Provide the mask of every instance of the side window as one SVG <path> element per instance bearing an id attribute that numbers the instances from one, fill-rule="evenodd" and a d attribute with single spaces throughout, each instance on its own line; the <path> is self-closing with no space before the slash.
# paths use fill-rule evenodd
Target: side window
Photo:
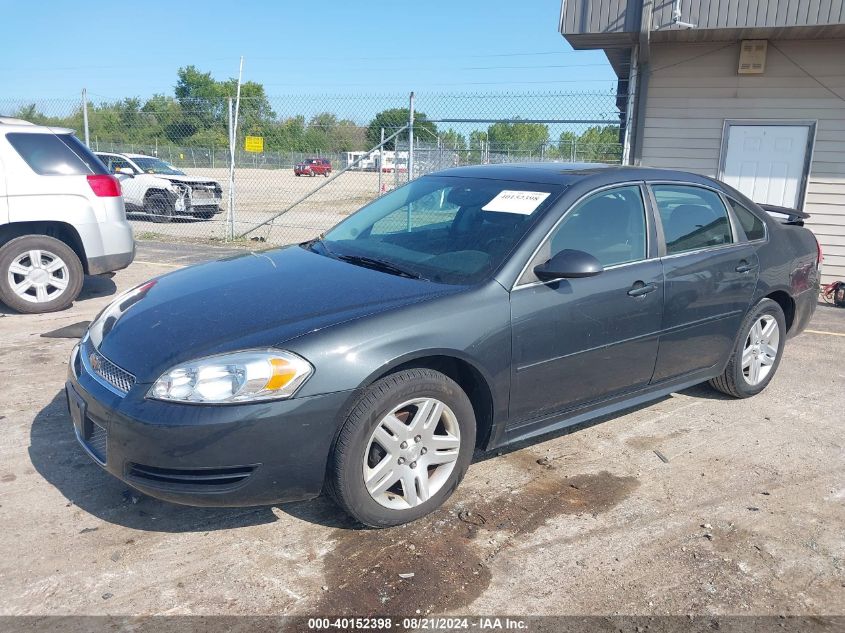
<path id="1" fill-rule="evenodd" d="M 751 241 L 762 239 L 765 237 L 765 227 L 763 222 L 752 212 L 746 207 L 729 197 L 728 199 L 734 213 L 742 226 L 748 240 Z"/>
<path id="2" fill-rule="evenodd" d="M 530 283 L 538 280 L 532 271 L 535 266 L 543 263 L 562 250 L 568 249 L 585 251 L 598 259 L 606 267 L 646 259 L 646 226 L 645 211 L 640 186 L 630 185 L 603 191 L 588 198 L 569 211 L 563 220 L 548 237 L 529 266 L 519 283 Z"/>
<path id="3" fill-rule="evenodd" d="M 548 259 L 564 249 L 582 250 L 596 257 L 605 267 L 644 259 L 646 255 L 646 231 L 645 210 L 639 186 L 631 185 L 612 189 L 598 193 L 581 202 L 572 209 L 549 237 Z"/>
<path id="4" fill-rule="evenodd" d="M 116 173 L 117 169 L 126 168 L 131 169 L 135 171 L 129 163 L 129 162 L 123 159 L 119 158 L 114 158 L 111 163 L 111 171 Z"/>
<path id="5" fill-rule="evenodd" d="M 693 186 L 679 185 L 652 185 L 663 227 L 668 255 L 732 243 L 730 224 L 726 210 L 719 195 L 711 190 Z"/>
<path id="6" fill-rule="evenodd" d="M 116 173 L 116 170 L 121 167 L 129 167 L 129 163 L 125 161 L 116 156 L 106 155 L 98 155 L 98 156 L 106 166 L 110 173 Z"/>

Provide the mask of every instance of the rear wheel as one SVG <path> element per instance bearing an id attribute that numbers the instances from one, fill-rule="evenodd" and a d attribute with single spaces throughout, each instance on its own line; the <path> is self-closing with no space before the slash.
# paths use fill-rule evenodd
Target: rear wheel
<path id="1" fill-rule="evenodd" d="M 786 338 L 786 328 L 783 310 L 777 302 L 769 299 L 763 299 L 750 311 L 744 320 L 732 355 L 722 375 L 710 381 L 711 386 L 725 394 L 740 398 L 750 397 L 762 391 L 774 377 L 780 362 Z"/>
<path id="2" fill-rule="evenodd" d="M 195 213 L 195 217 L 206 220 L 213 218 L 216 212 L 214 211 L 206 211 L 202 212 Z"/>
<path id="3" fill-rule="evenodd" d="M 417 519 L 435 510 L 452 494 L 468 468 L 475 445 L 476 423 L 471 403 L 461 388 L 447 376 L 429 369 L 411 369 L 387 376 L 368 388 L 348 417 L 337 439 L 328 479 L 330 491 L 339 505 L 358 521 L 372 527 L 389 527 Z"/>
<path id="4" fill-rule="evenodd" d="M 150 217 L 153 222 L 160 223 L 168 223 L 172 221 L 175 212 L 173 206 L 164 194 L 152 194 L 146 199 L 144 207 L 145 211 Z"/>
<path id="5" fill-rule="evenodd" d="M 61 310 L 71 305 L 81 290 L 84 274 L 81 262 L 75 252 L 63 242 L 47 236 L 33 235 L 15 238 L 0 248 L 0 300 L 14 310 L 24 313 L 41 313 Z"/>

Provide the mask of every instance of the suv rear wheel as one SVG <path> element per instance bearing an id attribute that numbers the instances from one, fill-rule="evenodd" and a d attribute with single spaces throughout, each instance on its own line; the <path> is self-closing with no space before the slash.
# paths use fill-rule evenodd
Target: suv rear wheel
<path id="1" fill-rule="evenodd" d="M 75 252 L 63 242 L 51 237 L 39 235 L 31 235 L 13 239 L 0 249 L 0 301 L 20 313 L 41 313 L 61 310 L 71 305 L 81 290 L 84 274 L 81 262 Z"/>

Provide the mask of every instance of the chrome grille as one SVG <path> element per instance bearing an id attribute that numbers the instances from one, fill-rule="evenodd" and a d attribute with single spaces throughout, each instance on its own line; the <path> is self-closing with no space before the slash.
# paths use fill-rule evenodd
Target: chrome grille
<path id="1" fill-rule="evenodd" d="M 90 340 L 84 349 L 83 361 L 88 369 L 97 377 L 106 383 L 123 396 L 131 389 L 135 382 L 135 376 L 127 371 L 116 365 L 101 354 L 91 345 Z"/>

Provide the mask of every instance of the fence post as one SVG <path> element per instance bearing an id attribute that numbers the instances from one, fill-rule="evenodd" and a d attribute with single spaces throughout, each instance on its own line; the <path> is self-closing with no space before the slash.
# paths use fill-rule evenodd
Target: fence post
<path id="1" fill-rule="evenodd" d="M 382 160 L 384 140 L 384 127 L 381 127 L 380 150 L 379 148 L 378 165 L 377 167 L 378 171 L 378 195 L 380 196 L 382 192 Z"/>
<path id="2" fill-rule="evenodd" d="M 235 194 L 234 189 L 235 167 L 235 135 L 233 105 L 232 98 L 229 96 L 228 101 L 229 127 L 229 151 L 230 155 L 229 176 L 229 185 L 228 206 L 226 227 L 225 242 L 233 238 L 233 221 Z"/>
<path id="3" fill-rule="evenodd" d="M 89 126 L 88 114 L 87 99 L 87 92 L 86 88 L 82 88 L 82 109 L 83 117 L 84 135 L 85 145 L 90 147 Z"/>
<path id="4" fill-rule="evenodd" d="M 414 156 L 414 93 L 413 90 L 410 94 L 409 105 L 409 129 L 408 136 L 409 140 L 408 161 L 408 182 L 413 178 Z"/>

